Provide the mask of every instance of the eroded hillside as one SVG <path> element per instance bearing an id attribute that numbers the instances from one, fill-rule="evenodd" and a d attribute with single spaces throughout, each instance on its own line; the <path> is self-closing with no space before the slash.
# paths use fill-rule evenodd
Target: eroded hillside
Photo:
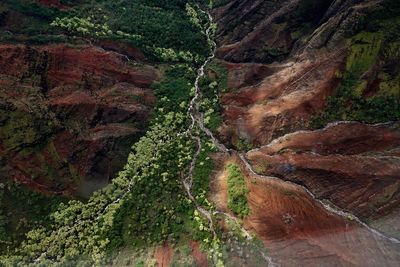
<path id="1" fill-rule="evenodd" d="M 397 266 L 400 261 L 399 188 L 400 106 L 400 6 L 397 0 L 282 0 L 274 1 L 250 0 L 186 1 L 127 0 L 109 1 L 64 0 L 44 1 L 3 1 L 0 5 L 0 126 L 0 208 L 0 263 L 6 266 L 42 265 L 47 266 L 336 266 Z"/>
<path id="2" fill-rule="evenodd" d="M 234 161 L 241 166 L 247 181 L 249 206 L 252 211 L 244 220 L 245 226 L 255 231 L 263 240 L 277 262 L 283 266 L 308 266 L 312 265 L 331 266 L 395 266 L 399 260 L 398 245 L 399 232 L 398 216 L 399 186 L 398 137 L 400 130 L 397 122 L 400 114 L 399 89 L 399 21 L 399 4 L 394 1 L 226 1 L 212 12 L 218 23 L 217 38 L 216 65 L 208 70 L 209 80 L 219 82 L 219 111 L 221 119 L 214 132 L 226 146 L 246 152 Z M 214 200 L 223 209 L 227 210 L 226 177 L 222 174 L 217 177 Z M 363 251 L 370 251 L 374 256 L 363 255 Z"/>

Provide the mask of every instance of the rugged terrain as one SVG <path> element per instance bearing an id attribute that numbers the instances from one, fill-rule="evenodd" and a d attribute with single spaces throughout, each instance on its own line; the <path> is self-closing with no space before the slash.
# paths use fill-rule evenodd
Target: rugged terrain
<path id="1" fill-rule="evenodd" d="M 143 266 L 397 266 L 400 261 L 400 188 L 400 6 L 397 0 L 277 0 L 215 0 L 210 11 L 207 1 L 157 1 L 153 0 L 115 1 L 58 0 L 52 1 L 7 0 L 0 4 L 0 186 L 0 250 L 0 263 L 6 265 L 43 264 Z M 53 195 L 63 195 L 75 200 L 69 202 Z"/>
<path id="2" fill-rule="evenodd" d="M 103 40 L 97 45 L 88 45 L 83 42 L 72 45 L 64 44 L 15 44 L 15 40 L 28 37 L 25 32 L 18 33 L 20 25 L 16 25 L 15 17 L 19 17 L 23 26 L 35 14 L 10 9 L 4 2 L 1 23 L 2 29 L 15 39 L 11 42 L 0 45 L 1 118 L 0 145 L 1 165 L 1 181 L 12 179 L 41 192 L 88 197 L 92 192 L 108 183 L 124 165 L 131 146 L 146 130 L 151 110 L 156 100 L 149 85 L 160 79 L 159 72 L 152 67 L 140 62 L 145 56 L 135 47 L 125 47 L 121 43 Z M 49 5 L 56 9 L 62 7 L 59 1 L 39 1 L 39 5 Z"/>
<path id="3" fill-rule="evenodd" d="M 214 13 L 220 25 L 217 38 L 220 44 L 216 54 L 228 71 L 228 90 L 221 99 L 225 124 L 220 131 L 226 142 L 237 142 L 237 139 L 245 139 L 257 146 L 267 144 L 274 138 L 293 131 L 307 128 L 314 125 L 323 126 L 328 122 L 340 120 L 358 120 L 370 122 L 398 119 L 398 98 L 399 90 L 398 69 L 395 63 L 398 59 L 398 16 L 395 14 L 382 19 L 384 12 L 397 3 L 382 1 L 280 1 L 276 4 L 269 1 L 230 1 L 227 5 L 216 9 Z M 327 104 L 327 100 L 335 91 L 338 96 L 344 96 L 326 108 L 337 109 L 337 114 L 325 114 L 320 121 L 313 117 L 323 111 Z M 383 103 L 379 111 L 375 102 L 386 101 L 385 97 L 396 97 L 386 110 Z M 347 93 L 347 85 L 354 88 L 354 92 Z M 357 97 L 366 99 L 365 103 L 358 103 Z M 343 103 L 347 99 L 352 97 L 354 103 Z M 257 15 L 256 11 L 265 13 L 263 17 Z"/>
<path id="4" fill-rule="evenodd" d="M 212 12 L 219 25 L 217 33 L 218 48 L 216 54 L 226 73 L 209 70 L 210 77 L 226 84 L 220 96 L 222 123 L 215 132 L 228 147 L 249 151 L 243 156 L 250 164 L 247 168 L 239 158 L 235 159 L 247 176 L 248 198 L 251 213 L 244 221 L 248 229 L 253 229 L 271 250 L 273 259 L 283 266 L 310 265 L 333 266 L 395 266 L 399 260 L 399 221 L 399 126 L 397 122 L 399 117 L 399 69 L 395 66 L 399 59 L 399 4 L 390 1 L 229 1 Z M 214 200 L 226 211 L 226 173 L 217 178 Z M 353 215 L 385 235 L 396 239 L 379 238 L 374 231 L 354 220 Z M 320 200 L 338 208 L 338 213 L 321 206 Z M 373 259 L 361 251 L 368 251 L 374 255 Z M 382 14 L 389 11 L 394 12 L 384 18 Z"/>
<path id="5" fill-rule="evenodd" d="M 1 45 L 0 49 L 2 114 L 1 143 L 2 170 L 3 178 L 11 178 L 45 192 L 64 193 L 74 195 L 81 183 L 86 183 L 81 190 L 88 190 L 85 195 L 105 184 L 121 169 L 129 152 L 129 146 L 144 132 L 155 98 L 148 86 L 158 78 L 156 71 L 151 67 L 142 66 L 138 67 L 131 66 L 126 58 L 116 53 L 89 46 L 70 48 L 63 45 L 37 46 L 15 45 Z"/>

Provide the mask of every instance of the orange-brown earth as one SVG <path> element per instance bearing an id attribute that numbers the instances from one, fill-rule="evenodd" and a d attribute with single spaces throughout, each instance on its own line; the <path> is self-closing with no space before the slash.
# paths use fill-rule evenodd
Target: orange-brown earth
<path id="1" fill-rule="evenodd" d="M 159 79 L 156 71 L 150 66 L 142 65 L 136 68 L 125 56 L 93 46 L 73 47 L 62 45 L 32 46 L 19 45 L 0 45 L 0 88 L 1 122 L 2 128 L 0 145 L 2 180 L 11 178 L 44 192 L 87 195 L 95 189 L 107 183 L 124 164 L 131 145 L 144 131 L 155 100 L 150 84 Z"/>
<path id="2" fill-rule="evenodd" d="M 400 246 L 377 236 L 350 218 L 341 217 L 326 210 L 321 204 L 317 202 L 303 189 L 296 185 L 287 183 L 274 177 L 261 177 L 250 174 L 238 158 L 229 158 L 226 162 L 235 162 L 241 166 L 249 190 L 248 201 L 251 211 L 250 215 L 244 219 L 244 227 L 256 233 L 264 242 L 269 254 L 273 261 L 281 266 L 395 266 L 400 259 L 398 251 Z M 222 172 L 215 178 L 218 182 L 214 184 L 213 190 L 217 192 L 214 199 L 218 199 L 217 208 L 221 210 L 229 212 L 226 208 L 227 198 L 225 194 L 227 172 Z"/>
<path id="3" fill-rule="evenodd" d="M 392 213 L 399 206 L 400 200 L 399 194 L 400 182 L 400 129 L 398 123 L 391 123 L 376 125 L 366 125 L 358 123 L 341 123 L 331 125 L 322 130 L 297 132 L 287 135 L 276 140 L 259 150 L 250 151 L 247 156 L 256 171 L 262 174 L 275 176 L 304 185 L 313 192 L 321 199 L 327 199 L 344 209 L 350 211 L 364 219 L 372 221 Z M 391 232 L 397 230 L 398 237 L 399 224 L 396 224 Z"/>
<path id="4" fill-rule="evenodd" d="M 348 0 L 338 3 L 331 1 L 244 1 L 234 0 L 225 5 L 214 10 L 213 15 L 218 23 L 217 38 L 218 46 L 216 54 L 220 64 L 226 67 L 228 74 L 227 92 L 222 94 L 221 99 L 224 123 L 218 132 L 225 144 L 237 145 L 238 140 L 246 140 L 256 146 L 264 145 L 284 134 L 309 127 L 310 119 L 325 108 L 328 97 L 333 94 L 341 81 L 340 74 L 345 68 L 350 49 L 345 33 L 355 31 L 359 17 L 366 16 L 380 1 L 364 1 L 369 3 L 360 4 L 356 1 Z"/>
<path id="5" fill-rule="evenodd" d="M 191 254 L 195 261 L 197 267 L 208 267 L 209 265 L 208 261 L 207 254 L 201 250 L 200 245 L 201 244 L 197 241 L 190 241 L 190 247 L 192 251 Z"/>
<path id="6" fill-rule="evenodd" d="M 333 214 L 305 191 L 306 187 L 319 199 L 328 201 L 342 209 L 350 212 L 388 236 L 400 239 L 399 185 L 400 181 L 399 142 L 399 123 L 372 125 L 357 123 L 336 123 L 322 130 L 308 131 L 312 117 L 324 110 L 328 97 L 334 94 L 341 82 L 340 74 L 345 70 L 350 50 L 347 38 L 357 31 L 359 19 L 378 7 L 380 1 L 288 1 L 232 0 L 212 12 L 218 24 L 217 37 L 218 46 L 216 55 L 218 62 L 226 68 L 228 77 L 227 90 L 220 95 L 223 109 L 223 123 L 216 133 L 225 144 L 234 147 L 243 139 L 255 147 L 263 147 L 246 153 L 246 157 L 256 172 L 271 178 L 261 178 L 250 173 L 243 167 L 249 190 L 248 200 L 252 212 L 244 221 L 245 228 L 255 232 L 265 243 L 273 260 L 283 266 L 397 266 L 400 261 L 400 249 L 397 243 L 381 237 L 353 219 Z M 226 173 L 221 172 L 213 181 L 212 199 L 219 209 L 227 210 Z M 376 61 L 362 77 L 374 84 L 374 73 L 383 65 Z M 376 90 L 367 89 L 363 96 L 367 98 L 380 93 Z M 239 158 L 230 158 L 238 163 L 243 165 Z"/>
<path id="7" fill-rule="evenodd" d="M 158 266 L 159 267 L 166 267 L 170 266 L 171 260 L 172 262 L 173 253 L 172 249 L 168 244 L 164 244 L 163 246 L 157 248 L 155 252 L 154 257 L 156 259 Z"/>
<path id="8" fill-rule="evenodd" d="M 343 62 L 343 54 L 335 54 L 331 55 L 322 55 L 316 60 L 307 59 L 296 62 L 278 63 L 267 66 L 263 64 L 261 68 L 267 69 L 267 76 L 254 85 L 240 87 L 223 95 L 221 101 L 224 108 L 224 126 L 219 130 L 225 141 L 233 143 L 236 138 L 246 139 L 257 146 L 268 143 L 275 137 L 304 127 L 312 116 L 324 107 L 326 99 L 331 94 L 338 83 L 336 74 Z M 229 71 L 228 84 L 235 85 L 238 70 L 243 69 L 242 76 L 252 76 L 255 71 L 261 67 L 257 64 L 251 67 L 247 63 L 244 68 L 238 64 L 229 63 L 227 66 Z"/>

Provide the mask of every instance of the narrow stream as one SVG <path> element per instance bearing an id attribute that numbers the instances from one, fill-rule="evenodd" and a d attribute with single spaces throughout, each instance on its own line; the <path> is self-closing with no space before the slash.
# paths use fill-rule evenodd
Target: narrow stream
<path id="1" fill-rule="evenodd" d="M 194 204 L 198 212 L 204 216 L 209 221 L 209 227 L 213 235 L 213 240 L 216 241 L 218 237 L 215 230 L 212 215 L 220 214 L 225 216 L 229 219 L 234 221 L 237 225 L 241 225 L 238 219 L 227 213 L 218 211 L 212 212 L 212 213 L 199 205 L 191 192 L 193 183 L 193 172 L 198 159 L 198 157 L 202 148 L 201 140 L 199 136 L 193 134 L 193 130 L 196 125 L 210 138 L 219 151 L 226 153 L 231 152 L 223 144 L 219 142 L 208 128 L 204 126 L 203 114 L 199 111 L 199 107 L 201 98 L 201 89 L 199 85 L 200 80 L 205 74 L 205 68 L 215 56 L 216 44 L 211 37 L 212 32 L 213 18 L 209 12 L 202 11 L 208 16 L 209 21 L 209 25 L 206 31 L 206 34 L 208 41 L 212 46 L 212 53 L 198 70 L 194 86 L 195 86 L 195 94 L 191 101 L 188 109 L 192 122 L 186 133 L 188 133 L 191 138 L 196 141 L 197 148 L 190 165 L 188 176 L 183 181 L 185 190 L 189 198 Z M 258 251 L 266 262 L 267 266 L 276 267 L 271 258 L 266 255 L 263 251 Z M 253 238 L 247 230 L 241 227 L 241 231 L 248 240 L 252 240 Z M 218 260 L 217 251 L 214 250 L 212 257 L 214 267 Z"/>
<path id="2" fill-rule="evenodd" d="M 279 178 L 264 176 L 255 172 L 245 156 L 245 153 L 240 153 L 234 149 L 229 149 L 216 138 L 211 131 L 204 124 L 203 114 L 199 111 L 199 107 L 201 98 L 201 89 L 199 85 L 199 81 L 205 74 L 205 68 L 210 61 L 215 58 L 216 44 L 212 39 L 211 34 L 213 19 L 209 12 L 201 11 L 208 15 L 209 21 L 209 26 L 206 31 L 206 35 L 209 42 L 213 48 L 212 54 L 207 59 L 198 70 L 198 73 L 195 82 L 195 94 L 190 103 L 189 111 L 192 122 L 187 132 L 197 143 L 197 149 L 191 163 L 188 175 L 183 181 L 186 192 L 195 205 L 197 210 L 209 221 L 210 228 L 213 233 L 214 238 L 217 238 L 212 217 L 212 215 L 221 214 L 238 223 L 238 219 L 227 213 L 216 211 L 211 214 L 211 212 L 199 206 L 191 192 L 193 181 L 193 171 L 202 147 L 200 137 L 193 134 L 193 130 L 196 125 L 208 136 L 220 152 L 237 154 L 249 172 L 254 175 L 263 179 L 272 179 L 291 184 L 301 188 L 314 200 L 320 204 L 323 208 L 329 212 L 345 218 L 350 218 L 355 221 L 361 226 L 365 228 L 379 238 L 395 243 L 400 244 L 400 240 L 386 235 L 370 227 L 356 216 L 348 212 L 342 210 L 329 204 L 324 201 L 319 199 L 305 187 L 292 182 L 283 180 Z M 268 266 L 276 266 L 270 257 L 261 252 L 263 257 L 268 264 Z M 248 239 L 251 239 L 251 235 L 243 227 L 241 230 Z M 216 255 L 213 255 L 213 261 L 216 262 Z"/>
<path id="3" fill-rule="evenodd" d="M 201 89 L 199 85 L 199 81 L 205 74 L 205 68 L 215 56 L 216 44 L 212 39 L 212 30 L 213 18 L 209 12 L 201 11 L 208 15 L 209 25 L 206 31 L 207 40 L 212 46 L 212 53 L 201 66 L 198 70 L 195 82 L 195 94 L 190 103 L 188 110 L 192 121 L 190 126 L 186 132 L 197 144 L 197 148 L 190 165 L 187 177 L 183 179 L 183 184 L 188 197 L 194 204 L 197 210 L 209 223 L 209 227 L 213 235 L 214 242 L 218 238 L 214 227 L 213 215 L 221 214 L 241 225 L 238 219 L 227 213 L 216 211 L 212 212 L 200 206 L 192 194 L 193 176 L 193 172 L 199 156 L 202 146 L 200 137 L 193 133 L 195 126 L 197 126 L 209 137 L 220 152 L 227 153 L 233 153 L 238 154 L 241 160 L 250 173 L 264 179 L 276 179 L 286 183 L 295 184 L 273 177 L 269 177 L 260 175 L 255 172 L 250 164 L 245 157 L 245 154 L 241 154 L 235 150 L 229 149 L 218 140 L 213 134 L 204 124 L 203 115 L 199 110 L 201 95 Z M 389 237 L 370 227 L 352 214 L 341 210 L 330 205 L 318 199 L 306 188 L 295 183 L 296 186 L 300 187 L 308 193 L 313 199 L 319 203 L 328 211 L 337 215 L 348 218 L 350 217 L 362 226 L 377 236 L 395 243 L 400 243 L 397 238 Z M 99 219 L 111 206 L 120 202 L 130 192 L 133 182 L 131 181 L 125 191 L 113 201 L 104 207 L 94 220 Z M 264 253 L 260 251 L 268 266 L 276 266 L 272 259 Z M 43 251 L 34 261 L 36 263 L 46 258 L 47 251 Z M 213 251 L 212 260 L 215 266 L 218 259 L 217 251 Z M 247 239 L 253 239 L 246 229 L 242 228 L 241 229 Z M 88 221 L 87 219 L 75 221 L 75 226 Z M 162 145 L 162 140 L 159 145 Z M 72 228 L 67 230 L 72 231 Z"/>

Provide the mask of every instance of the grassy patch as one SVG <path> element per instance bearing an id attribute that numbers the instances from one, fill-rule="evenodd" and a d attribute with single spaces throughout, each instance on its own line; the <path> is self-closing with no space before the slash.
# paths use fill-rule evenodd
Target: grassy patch
<path id="1" fill-rule="evenodd" d="M 368 123 L 376 123 L 386 121 L 394 121 L 400 119 L 400 99 L 389 95 L 371 97 L 366 99 L 358 95 L 354 89 L 358 81 L 349 73 L 345 73 L 341 86 L 337 89 L 337 93 L 328 99 L 328 103 L 326 109 L 321 114 L 314 116 L 311 123 L 314 128 L 319 128 L 324 127 L 327 123 L 340 120 L 345 120 L 358 121 Z"/>
<path id="2" fill-rule="evenodd" d="M 382 44 L 384 35 L 379 32 L 361 32 L 353 37 L 349 40 L 351 49 L 350 55 L 348 57 L 346 66 L 346 70 L 351 73 L 358 76 L 362 74 L 370 68 L 375 62 L 377 60 L 378 54 L 381 49 Z"/>
<path id="3" fill-rule="evenodd" d="M 227 182 L 228 184 L 228 207 L 237 215 L 244 217 L 250 213 L 250 209 L 247 201 L 248 189 L 246 183 L 242 174 L 239 166 L 231 163 L 227 166 L 228 174 Z"/>
<path id="4" fill-rule="evenodd" d="M 400 68 L 398 65 L 400 58 L 400 35 L 398 31 L 398 26 L 400 19 L 400 6 L 392 1 L 391 5 L 385 6 L 385 3 L 376 11 L 361 19 L 360 25 L 361 30 L 347 40 L 350 47 L 350 53 L 347 59 L 346 66 L 344 73 L 340 75 L 342 79 L 341 85 L 337 89 L 336 93 L 328 99 L 327 106 L 324 111 L 313 117 L 311 125 L 315 128 L 319 128 L 324 127 L 327 123 L 340 120 L 347 120 L 358 121 L 366 123 L 375 123 L 389 121 L 395 121 L 400 119 Z M 387 17 L 386 13 L 392 15 Z"/>

